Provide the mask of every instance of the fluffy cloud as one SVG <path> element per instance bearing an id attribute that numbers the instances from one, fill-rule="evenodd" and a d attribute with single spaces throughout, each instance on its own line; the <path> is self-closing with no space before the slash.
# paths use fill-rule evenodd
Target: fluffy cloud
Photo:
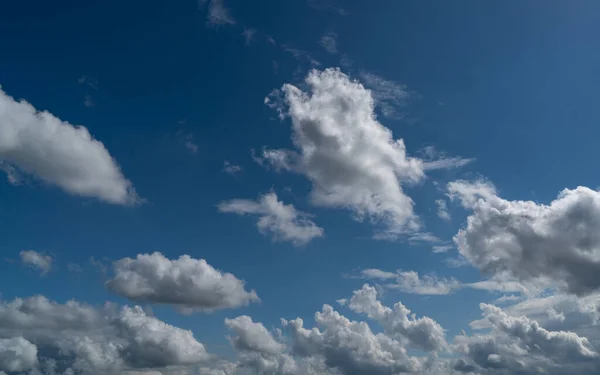
<path id="1" fill-rule="evenodd" d="M 442 199 L 439 199 L 435 201 L 437 208 L 437 213 L 438 217 L 444 220 L 450 220 L 451 218 L 450 214 L 449 214 L 446 201 Z"/>
<path id="2" fill-rule="evenodd" d="M 45 111 L 38 112 L 31 104 L 23 100 L 17 101 L 0 90 L 0 161 L 18 169 L 25 173 L 33 175 L 50 184 L 55 185 L 69 193 L 81 196 L 96 198 L 109 203 L 127 205 L 134 204 L 140 201 L 130 181 L 125 178 L 117 164 L 101 142 L 94 139 L 84 126 L 74 126 Z"/>
<path id="3" fill-rule="evenodd" d="M 24 299 L 18 299 L 0 304 L 0 338 L 9 338 L 13 341 L 0 340 L 0 348 L 4 343 L 15 349 L 18 342 L 23 349 L 18 352 L 22 359 L 21 363 L 35 363 L 35 347 L 45 358 L 49 358 L 78 373 L 89 374 L 119 373 L 123 369 L 147 368 L 188 365 L 205 361 L 210 358 L 203 345 L 196 340 L 191 332 L 172 326 L 145 314 L 140 307 L 123 307 L 119 312 L 112 306 L 108 305 L 103 308 L 96 308 L 74 301 L 63 304 L 51 301 L 41 296 Z M 6 351 L 0 350 L 0 363 L 5 366 Z M 29 344 L 22 340 L 28 340 Z"/>
<path id="4" fill-rule="evenodd" d="M 51 256 L 45 255 L 32 250 L 26 250 L 20 252 L 21 262 L 26 265 L 38 269 L 43 276 L 48 273 L 51 269 L 53 260 Z"/>
<path id="5" fill-rule="evenodd" d="M 304 245 L 311 241 L 312 239 L 323 236 L 323 229 L 317 226 L 313 221 L 309 219 L 307 214 L 298 211 L 291 205 L 286 205 L 280 201 L 275 193 L 271 192 L 262 196 L 256 201 L 241 199 L 235 199 L 222 202 L 217 206 L 221 212 L 229 213 L 258 215 L 259 219 L 257 223 L 258 228 L 261 233 L 272 235 L 275 240 L 291 242 L 296 245 Z"/>
<path id="6" fill-rule="evenodd" d="M 350 209 L 358 220 L 367 218 L 384 226 L 384 233 L 395 237 L 408 229 L 415 230 L 420 227 L 413 211 L 413 202 L 404 192 L 400 184 L 417 182 L 424 176 L 422 162 L 418 159 L 408 157 L 403 139 L 393 139 L 391 131 L 378 122 L 373 112 L 374 101 L 371 92 L 359 83 L 350 79 L 338 69 L 329 69 L 322 71 L 312 70 L 306 78 L 307 93 L 289 83 L 266 99 L 267 104 L 279 110 L 282 115 L 291 117 L 293 138 L 297 151 L 279 150 L 272 154 L 278 156 L 268 160 L 280 168 L 290 169 L 306 176 L 312 182 L 311 201 L 318 206 Z M 267 159 L 270 154 L 263 154 Z"/>
<path id="7" fill-rule="evenodd" d="M 8 339 L 0 339 L 0 371 L 13 372 L 23 372 L 32 369 L 37 363 L 37 347 L 27 340 L 21 337 L 15 337 Z"/>
<path id="8" fill-rule="evenodd" d="M 459 231 L 454 240 L 461 254 L 484 273 L 498 279 L 514 278 L 526 284 L 530 284 L 540 287 L 557 287 L 580 296 L 597 291 L 600 287 L 600 193 L 585 187 L 563 190 L 556 199 L 548 205 L 539 204 L 531 201 L 510 201 L 498 197 L 493 186 L 482 182 L 472 183 L 458 181 L 448 184 L 449 195 L 459 199 L 464 206 L 474 212 L 468 217 L 467 226 Z"/>
<path id="9" fill-rule="evenodd" d="M 260 323 L 256 323 L 248 316 L 240 316 L 233 319 L 226 319 L 225 323 L 228 328 L 236 333 L 238 336 L 231 339 L 233 347 L 237 349 L 270 353 L 279 353 L 283 351 L 284 346 L 275 340 L 269 331 Z"/>
<path id="10" fill-rule="evenodd" d="M 385 328 L 386 332 L 396 339 L 404 341 L 411 345 L 426 351 L 436 351 L 444 349 L 447 345 L 443 328 L 436 322 L 429 317 L 415 318 L 411 313 L 402 303 L 398 302 L 391 308 L 383 305 L 377 298 L 377 292 L 375 288 L 366 283 L 361 289 L 354 292 L 352 297 L 348 303 L 348 307 L 355 312 L 366 314 L 368 317 L 377 321 Z"/>
<path id="11" fill-rule="evenodd" d="M 199 311 L 212 311 L 220 309 L 240 307 L 259 300 L 254 290 L 249 292 L 245 290 L 244 282 L 229 273 L 224 273 L 214 268 L 202 259 L 195 259 L 185 254 L 174 261 L 165 257 L 160 253 L 156 252 L 152 254 L 139 254 L 135 259 L 125 258 L 114 263 L 114 277 L 105 283 L 111 291 L 134 301 L 167 304 L 173 305 L 186 312 Z"/>

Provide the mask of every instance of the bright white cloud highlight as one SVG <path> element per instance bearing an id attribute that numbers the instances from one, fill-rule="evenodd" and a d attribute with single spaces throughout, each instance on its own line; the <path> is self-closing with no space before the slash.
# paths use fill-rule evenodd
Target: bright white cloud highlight
<path id="1" fill-rule="evenodd" d="M 74 126 L 58 118 L 47 111 L 39 111 L 26 101 L 17 101 L 0 89 L 0 162 L 7 163 L 25 173 L 30 174 L 71 194 L 99 199 L 112 204 L 131 205 L 140 202 L 131 182 L 125 178 L 118 165 L 102 143 L 94 139 L 84 126 Z"/>

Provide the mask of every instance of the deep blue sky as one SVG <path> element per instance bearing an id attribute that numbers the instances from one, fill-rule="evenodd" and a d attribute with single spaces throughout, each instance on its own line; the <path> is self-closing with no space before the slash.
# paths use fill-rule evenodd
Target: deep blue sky
<path id="1" fill-rule="evenodd" d="M 365 71 L 406 86 L 411 95 L 401 109 L 404 119 L 379 117 L 380 122 L 405 142 L 411 156 L 431 145 L 449 155 L 477 159 L 461 169 L 432 171 L 424 182 L 406 188 L 427 231 L 448 242 L 463 224 L 467 213 L 450 202 L 451 222 L 439 220 L 434 201 L 444 196 L 433 184 L 482 176 L 494 182 L 503 197 L 548 203 L 565 187 L 600 185 L 595 168 L 600 115 L 596 92 L 600 82 L 600 50 L 598 46 L 600 3 L 593 1 L 550 1 L 456 2 L 383 0 L 338 2 L 345 15 L 329 8 L 315 9 L 302 0 L 227 1 L 236 25 L 206 26 L 206 9 L 199 9 L 197 1 L 21 1 L 3 3 L 0 13 L 0 84 L 6 93 L 73 124 L 83 125 L 105 146 L 146 203 L 133 208 L 75 196 L 33 178 L 19 186 L 0 181 L 0 226 L 2 230 L 0 278 L 2 298 L 42 294 L 62 302 L 72 298 L 98 304 L 108 300 L 127 303 L 104 290 L 105 277 L 89 261 L 90 257 L 107 262 L 158 250 L 171 259 L 185 253 L 237 276 L 258 293 L 262 302 L 245 308 L 182 317 L 168 308 L 154 307 L 157 317 L 190 330 L 215 353 L 227 343 L 222 318 L 247 314 L 268 326 L 277 325 L 279 317 L 308 319 L 323 305 L 348 296 L 365 281 L 346 277 L 366 268 L 430 272 L 468 282 L 479 280 L 479 272 L 469 267 L 449 268 L 445 260 L 457 253 L 434 254 L 429 244 L 373 240 L 371 224 L 355 222 L 348 211 L 312 206 L 307 198 L 311 184 L 301 175 L 270 171 L 253 162 L 251 149 L 292 147 L 289 118 L 280 122 L 274 111 L 263 104 L 265 96 L 285 83 L 299 84 L 312 66 L 286 51 L 284 46 L 304 51 L 322 64 L 316 68 L 338 67 L 355 79 Z M 300 247 L 259 234 L 253 218 L 219 213 L 217 203 L 234 198 L 254 199 L 271 189 L 286 203 L 314 215 L 313 220 L 325 230 L 325 236 Z M 389 291 L 384 298 L 390 302 L 400 299 L 418 314 L 426 313 L 455 335 L 480 315 L 478 304 L 499 295 L 465 289 L 450 296 L 423 296 Z M 44 277 L 19 265 L 19 251 L 32 249 L 55 258 L 54 269 Z M 336 32 L 338 54 L 328 54 L 318 43 L 327 32 Z M 234 176 L 222 171 L 225 160 L 244 169 Z M 243 28 L 256 28 L 254 40 L 245 44 Z M 68 272 L 69 263 L 82 265 L 84 273 Z M 185 145 L 187 139 L 199 149 L 193 154 Z M 83 105 L 87 95 L 94 105 Z"/>

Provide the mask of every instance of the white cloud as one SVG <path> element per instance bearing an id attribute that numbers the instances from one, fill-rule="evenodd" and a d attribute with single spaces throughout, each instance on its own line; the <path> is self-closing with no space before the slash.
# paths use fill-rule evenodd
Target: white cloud
<path id="1" fill-rule="evenodd" d="M 468 219 L 466 227 L 460 230 L 454 239 L 461 254 L 485 274 L 500 280 L 508 278 L 516 279 L 530 286 L 558 288 L 581 296 L 596 291 L 600 288 L 600 219 L 600 193 L 585 187 L 579 187 L 573 190 L 565 189 L 548 206 L 529 201 L 510 201 L 498 197 L 493 186 L 479 182 L 473 184 L 462 181 L 447 184 L 450 196 L 459 198 L 464 206 L 473 211 Z"/>
<path id="2" fill-rule="evenodd" d="M 387 288 L 395 289 L 406 293 L 428 295 L 444 295 L 452 293 L 453 291 L 461 286 L 459 282 L 452 278 L 440 278 L 434 275 L 426 275 L 420 276 L 416 271 L 400 271 L 396 273 L 396 282 L 393 284 L 387 284 Z"/>
<path id="3" fill-rule="evenodd" d="M 297 151 L 277 150 L 278 159 L 269 161 L 286 160 L 277 167 L 289 169 L 304 175 L 312 182 L 311 201 L 318 206 L 350 209 L 358 220 L 367 218 L 383 226 L 382 233 L 388 237 L 400 235 L 408 230 L 413 231 L 420 227 L 413 210 L 413 202 L 403 191 L 401 184 L 417 182 L 424 176 L 422 161 L 407 156 L 403 139 L 395 140 L 390 130 L 377 122 L 373 112 L 373 99 L 370 92 L 357 82 L 351 80 L 338 69 L 329 69 L 322 71 L 312 70 L 306 79 L 309 91 L 305 92 L 288 83 L 265 100 L 267 104 L 275 106 L 282 114 L 290 117 L 292 121 L 292 137 Z"/>
<path id="4" fill-rule="evenodd" d="M 391 272 L 383 271 L 379 269 L 365 269 L 360 272 L 362 278 L 369 279 L 379 279 L 383 280 L 390 279 L 395 279 L 397 274 L 395 272 Z"/>
<path id="5" fill-rule="evenodd" d="M 7 339 L 0 339 L 0 371 L 5 371 L 10 373 L 27 371 L 33 368 L 37 363 L 37 346 L 22 337 L 14 337 Z"/>
<path id="6" fill-rule="evenodd" d="M 254 290 L 247 292 L 242 281 L 231 274 L 222 272 L 214 268 L 203 259 L 194 259 L 187 255 L 171 260 L 156 252 L 152 254 L 139 254 L 135 259 L 125 258 L 114 263 L 114 277 L 105 283 L 111 291 L 134 301 L 174 305 L 183 312 L 204 311 L 212 311 L 220 309 L 240 307 L 259 300 Z"/>
<path id="7" fill-rule="evenodd" d="M 452 245 L 436 245 L 431 247 L 434 253 L 444 253 L 454 248 L 454 246 Z"/>
<path id="8" fill-rule="evenodd" d="M 243 168 L 241 166 L 233 164 L 228 161 L 225 161 L 223 167 L 223 171 L 231 175 L 234 175 L 239 173 L 242 172 Z"/>
<path id="9" fill-rule="evenodd" d="M 55 185 L 69 193 L 81 196 L 97 198 L 109 203 L 129 205 L 141 202 L 131 183 L 124 177 L 119 167 L 101 142 L 94 139 L 84 126 L 74 126 L 56 117 L 47 111 L 39 112 L 30 104 L 24 100 L 16 101 L 0 89 L 0 160 L 26 173 L 33 175 L 50 184 Z"/>
<path id="10" fill-rule="evenodd" d="M 462 167 L 475 161 L 475 158 L 450 157 L 445 152 L 437 150 L 434 146 L 426 146 L 421 152 L 424 158 L 424 170 L 454 169 Z"/>
<path id="11" fill-rule="evenodd" d="M 337 47 L 337 34 L 333 32 L 328 32 L 322 36 L 320 40 L 320 44 L 328 53 L 333 54 L 337 53 L 338 52 Z"/>
<path id="12" fill-rule="evenodd" d="M 0 304 L 0 338 L 12 338 L 21 336 L 36 346 L 38 351 L 69 368 L 71 372 L 93 375 L 97 374 L 118 373 L 125 369 L 148 368 L 189 365 L 209 360 L 210 356 L 206 352 L 203 345 L 196 340 L 191 332 L 167 324 L 153 317 L 147 316 L 140 307 L 124 307 L 119 311 L 109 304 L 102 308 L 97 308 L 74 301 L 63 304 L 51 301 L 40 295 L 25 299 L 18 299 Z M 28 363 L 33 362 L 32 346 L 23 344 L 28 350 Z"/>
<path id="13" fill-rule="evenodd" d="M 50 271 L 52 267 L 53 260 L 51 256 L 42 254 L 32 250 L 26 250 L 20 252 L 21 262 L 26 265 L 39 270 L 42 275 L 46 275 Z"/>
<path id="14" fill-rule="evenodd" d="M 348 301 L 348 306 L 353 312 L 366 314 L 368 317 L 377 321 L 385 328 L 385 332 L 389 334 L 396 339 L 405 341 L 411 345 L 426 351 L 438 351 L 443 349 L 447 346 L 443 328 L 436 322 L 428 317 L 416 318 L 402 303 L 398 302 L 391 308 L 383 305 L 377 298 L 377 290 L 366 283 L 361 289 L 354 292 L 352 298 Z"/>
<path id="15" fill-rule="evenodd" d="M 447 205 L 446 201 L 442 199 L 439 199 L 435 201 L 437 208 L 437 213 L 438 217 L 442 219 L 447 221 L 451 219 L 451 217 L 448 211 Z"/>
<path id="16" fill-rule="evenodd" d="M 375 74 L 362 71 L 359 76 L 366 87 L 371 90 L 373 98 L 375 102 L 385 117 L 393 118 L 397 118 L 401 117 L 398 112 L 398 108 L 403 107 L 406 101 L 410 96 L 406 86 L 384 78 Z"/>
<path id="17" fill-rule="evenodd" d="M 228 213 L 258 215 L 259 219 L 257 223 L 258 228 L 261 233 L 272 235 L 275 240 L 288 241 L 296 245 L 305 245 L 313 239 L 323 236 L 323 229 L 317 226 L 313 221 L 308 218 L 308 215 L 298 211 L 291 205 L 286 205 L 280 201 L 275 193 L 271 192 L 262 196 L 256 201 L 244 199 L 235 199 L 222 202 L 217 206 L 221 212 Z"/>
<path id="18" fill-rule="evenodd" d="M 199 0 L 199 4 L 202 8 L 208 2 L 207 24 L 212 26 L 227 25 L 232 25 L 236 23 L 236 20 L 231 16 L 231 12 L 225 5 L 225 0 Z"/>
<path id="19" fill-rule="evenodd" d="M 283 352 L 284 348 L 284 345 L 275 340 L 271 333 L 260 323 L 256 323 L 248 316 L 240 316 L 233 319 L 225 319 L 225 323 L 228 328 L 236 333 L 238 336 L 231 339 L 233 347 L 239 350 L 257 351 L 274 354 Z"/>

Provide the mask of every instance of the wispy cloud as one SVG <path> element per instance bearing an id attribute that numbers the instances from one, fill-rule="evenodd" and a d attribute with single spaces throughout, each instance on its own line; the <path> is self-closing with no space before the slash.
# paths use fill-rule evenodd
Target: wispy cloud
<path id="1" fill-rule="evenodd" d="M 448 211 L 447 204 L 446 200 L 441 199 L 437 199 L 435 202 L 437 207 L 437 213 L 438 217 L 442 219 L 447 221 L 451 219 L 451 217 Z"/>
<path id="2" fill-rule="evenodd" d="M 98 83 L 97 79 L 89 76 L 82 76 L 77 80 L 80 85 L 86 85 L 94 89 L 98 89 Z"/>
<path id="3" fill-rule="evenodd" d="M 333 12 L 339 15 L 344 16 L 348 15 L 348 11 L 337 3 L 336 1 L 332 0 L 307 0 L 307 5 L 312 8 L 319 10 L 328 10 Z"/>
<path id="4" fill-rule="evenodd" d="M 399 108 L 403 107 L 410 94 L 407 89 L 406 85 L 401 84 L 384 78 L 378 75 L 363 71 L 358 74 L 359 75 L 364 86 L 371 90 L 373 97 L 382 113 L 385 117 L 392 118 L 400 118 Z"/>
<path id="5" fill-rule="evenodd" d="M 238 165 L 232 164 L 228 161 L 225 161 L 223 167 L 223 171 L 231 175 L 234 175 L 239 173 L 242 172 L 242 167 Z"/>
<path id="6" fill-rule="evenodd" d="M 428 146 L 419 151 L 423 156 L 424 161 L 423 166 L 425 170 L 453 169 L 462 167 L 475 161 L 475 158 L 449 157 L 445 152 L 438 150 L 433 146 Z"/>
<path id="7" fill-rule="evenodd" d="M 91 95 L 87 94 L 84 96 L 84 100 L 83 103 L 85 107 L 90 108 L 95 106 L 95 103 L 92 98 Z"/>
<path id="8" fill-rule="evenodd" d="M 254 40 L 256 36 L 257 30 L 254 28 L 245 28 L 242 34 L 244 38 L 245 42 L 246 45 L 250 45 Z"/>
<path id="9" fill-rule="evenodd" d="M 236 23 L 236 21 L 231 14 L 230 10 L 225 6 L 225 0 L 199 0 L 199 5 L 202 9 L 208 2 L 207 19 L 207 25 L 213 26 L 226 25 L 232 25 Z"/>
<path id="10" fill-rule="evenodd" d="M 53 262 L 53 258 L 51 256 L 42 254 L 32 250 L 26 250 L 20 252 L 20 257 L 23 264 L 36 269 L 40 271 L 41 275 L 45 275 L 51 270 Z"/>
<path id="11" fill-rule="evenodd" d="M 329 32 L 322 36 L 319 43 L 327 52 L 331 54 L 335 54 L 338 52 L 337 45 L 337 34 L 333 32 Z"/>

